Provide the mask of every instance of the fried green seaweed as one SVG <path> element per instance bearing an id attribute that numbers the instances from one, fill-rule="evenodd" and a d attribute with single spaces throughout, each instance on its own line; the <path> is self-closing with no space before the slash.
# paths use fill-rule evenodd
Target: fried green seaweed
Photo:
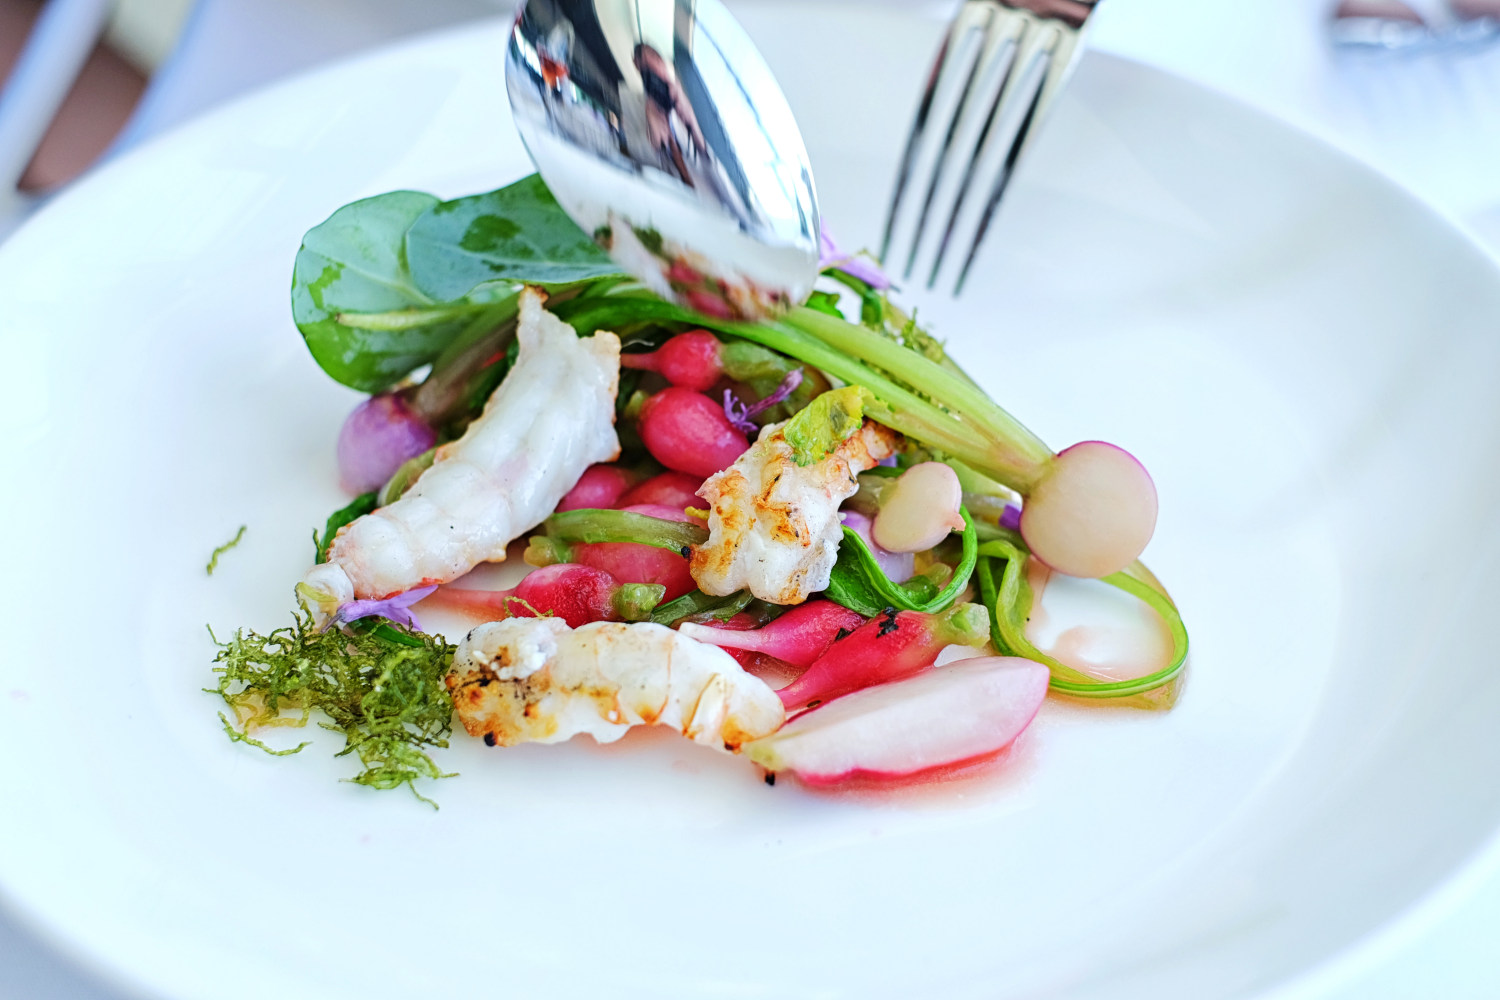
<path id="1" fill-rule="evenodd" d="M 384 623 L 360 629 L 317 631 L 309 617 L 298 612 L 293 625 L 264 635 L 242 629 L 220 646 L 213 671 L 220 676 L 217 687 L 208 690 L 221 696 L 234 715 L 219 714 L 228 737 L 275 755 L 294 754 L 310 744 L 304 743 L 288 750 L 275 750 L 250 734 L 274 726 L 302 727 L 317 711 L 327 718 L 317 724 L 343 735 L 346 745 L 337 756 L 356 754 L 364 767 L 351 781 L 374 788 L 391 789 L 406 785 L 419 800 L 437 805 L 417 791 L 416 779 L 452 777 L 436 765 L 426 750 L 448 746 L 453 706 L 443 683 L 456 648 L 442 639 Z"/>

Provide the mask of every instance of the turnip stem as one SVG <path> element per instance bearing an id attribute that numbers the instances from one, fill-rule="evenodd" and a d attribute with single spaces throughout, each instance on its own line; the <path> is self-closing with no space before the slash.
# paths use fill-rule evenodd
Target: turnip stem
<path id="1" fill-rule="evenodd" d="M 862 361 L 896 375 L 929 398 L 955 410 L 982 429 L 991 440 L 996 461 L 1013 472 L 1011 476 L 1028 485 L 1040 478 L 1053 454 L 1046 444 L 997 404 L 968 379 L 895 342 L 854 324 L 802 306 L 788 313 L 786 324 Z"/>

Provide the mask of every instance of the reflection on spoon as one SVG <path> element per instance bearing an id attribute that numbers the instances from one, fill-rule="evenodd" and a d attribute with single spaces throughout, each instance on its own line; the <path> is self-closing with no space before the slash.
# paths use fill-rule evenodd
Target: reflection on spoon
<path id="1" fill-rule="evenodd" d="M 805 301 L 817 276 L 820 224 L 811 170 L 800 133 L 782 92 L 752 43 L 718 0 L 528 0 L 511 33 L 506 66 L 507 88 L 517 127 L 541 175 L 566 211 L 627 270 L 660 295 L 719 318 L 756 319 Z"/>

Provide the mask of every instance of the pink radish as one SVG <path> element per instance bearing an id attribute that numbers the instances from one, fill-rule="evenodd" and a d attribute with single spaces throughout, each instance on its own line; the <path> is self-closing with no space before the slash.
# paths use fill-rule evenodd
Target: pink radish
<path id="1" fill-rule="evenodd" d="M 762 628 L 750 630 L 685 623 L 678 628 L 686 636 L 724 648 L 728 651 L 743 650 L 759 652 L 799 667 L 807 667 L 823 655 L 841 633 L 848 636 L 866 622 L 863 616 L 829 600 L 813 600 L 791 609 Z"/>
<path id="2" fill-rule="evenodd" d="M 704 503 L 695 496 L 702 485 L 703 479 L 686 473 L 669 471 L 650 478 L 632 487 L 618 498 L 615 505 L 622 507 L 640 504 L 651 504 L 674 508 L 680 511 L 688 507 L 702 507 Z"/>
<path id="3" fill-rule="evenodd" d="M 671 469 L 705 478 L 731 465 L 750 446 L 747 437 L 732 425 L 722 406 L 702 394 L 684 388 L 670 387 L 649 398 L 642 407 L 637 430 L 647 449 L 656 460 Z"/>
<path id="4" fill-rule="evenodd" d="M 404 397 L 394 394 L 374 396 L 360 403 L 350 414 L 341 428 L 336 449 L 341 487 L 352 493 L 363 493 L 381 488 L 404 462 L 431 449 L 436 442 L 436 434 Z"/>
<path id="5" fill-rule="evenodd" d="M 1020 517 L 1020 532 L 1034 556 L 1056 571 L 1078 577 L 1103 577 L 1124 569 L 1140 555 L 1154 532 L 1158 508 L 1155 486 L 1142 464 L 1133 455 L 1114 445 L 1098 441 L 1086 441 L 1059 452 L 1026 497 Z"/>
<path id="6" fill-rule="evenodd" d="M 948 644 L 982 645 L 989 637 L 989 621 L 987 609 L 975 604 L 960 604 L 938 615 L 889 609 L 833 643 L 796 681 L 777 692 L 788 711 L 809 707 L 859 689 L 900 679 L 931 667 L 939 652 Z"/>
<path id="7" fill-rule="evenodd" d="M 792 720 L 773 735 L 745 744 L 742 751 L 769 771 L 789 771 L 809 785 L 829 785 L 856 778 L 894 779 L 980 759 L 996 754 L 1010 745 L 1031 722 L 1047 694 L 1050 673 L 1044 665 L 1016 657 L 985 657 L 965 660 L 903 680 L 857 691 Z"/>
<path id="8" fill-rule="evenodd" d="M 690 571 L 688 559 L 676 552 L 646 544 L 606 542 L 574 544 L 571 557 L 575 562 L 604 571 L 622 583 L 659 584 L 665 588 L 664 601 L 674 600 L 694 589 L 695 585 Z M 671 521 L 686 522 L 690 520 L 681 508 L 650 504 L 635 504 L 622 509 Z"/>
<path id="9" fill-rule="evenodd" d="M 562 499 L 556 507 L 557 513 L 578 509 L 606 509 L 614 507 L 619 501 L 621 496 L 631 487 L 634 477 L 626 470 L 611 464 L 596 464 L 586 469 L 576 484 Z"/>
<path id="10" fill-rule="evenodd" d="M 656 371 L 675 386 L 697 391 L 708 390 L 724 376 L 721 358 L 721 341 L 708 331 L 698 329 L 679 334 L 666 341 L 658 350 L 649 353 L 621 354 L 621 364 L 623 368 Z"/>
<path id="11" fill-rule="evenodd" d="M 475 613 L 492 615 L 495 619 L 510 617 L 534 617 L 538 614 L 554 614 L 574 628 L 593 621 L 632 621 L 645 619 L 662 599 L 662 588 L 658 585 L 632 583 L 620 584 L 608 573 L 596 568 L 573 564 L 556 564 L 532 571 L 510 591 L 489 591 L 442 587 L 428 599 L 439 605 L 448 605 Z"/>

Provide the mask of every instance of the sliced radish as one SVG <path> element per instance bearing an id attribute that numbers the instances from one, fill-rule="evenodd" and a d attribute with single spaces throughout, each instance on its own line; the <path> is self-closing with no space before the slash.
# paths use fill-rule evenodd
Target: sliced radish
<path id="1" fill-rule="evenodd" d="M 793 719 L 773 735 L 745 744 L 744 752 L 767 770 L 792 772 L 810 785 L 830 784 L 858 777 L 897 778 L 993 755 L 1012 743 L 1033 719 L 1046 695 L 1050 671 L 1040 663 L 1015 657 L 985 657 L 960 661 L 911 678 L 855 692 Z"/>

